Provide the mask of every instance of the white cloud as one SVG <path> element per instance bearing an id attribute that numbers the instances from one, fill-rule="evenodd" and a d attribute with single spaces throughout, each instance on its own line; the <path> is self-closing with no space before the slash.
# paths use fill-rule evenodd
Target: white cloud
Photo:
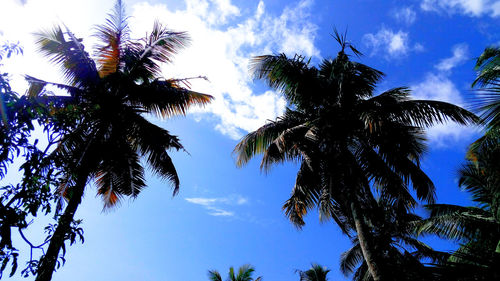
<path id="1" fill-rule="evenodd" d="M 463 106 L 464 102 L 459 91 L 451 80 L 447 77 L 443 75 L 428 73 L 423 81 L 411 87 L 413 91 L 412 97 L 415 99 L 435 100 L 448 102 L 456 105 Z M 428 136 L 432 144 L 435 144 L 439 146 L 449 146 L 451 141 L 455 142 L 466 139 L 474 134 L 475 130 L 474 128 L 462 126 L 451 122 L 435 125 L 427 130 Z"/>
<path id="2" fill-rule="evenodd" d="M 422 0 L 421 5 L 422 10 L 429 11 L 452 14 L 455 13 L 460 13 L 472 16 L 478 17 L 486 14 L 492 17 L 500 16 L 500 1 L 496 0 Z"/>
<path id="3" fill-rule="evenodd" d="M 442 60 L 435 66 L 438 70 L 445 71 L 449 71 L 451 70 L 468 59 L 468 52 L 469 54 L 468 45 L 466 44 L 461 44 L 454 46 L 452 52 L 453 52 L 453 56 Z"/>
<path id="4" fill-rule="evenodd" d="M 209 206 L 215 203 L 218 200 L 215 198 L 186 198 L 185 200 L 191 203 L 204 206 Z"/>
<path id="5" fill-rule="evenodd" d="M 176 57 L 175 64 L 164 68 L 165 76 L 184 77 L 206 75 L 211 82 L 197 81 L 192 82 L 192 89 L 213 95 L 215 99 L 207 108 L 196 110 L 197 114 L 213 113 L 219 120 L 214 129 L 234 139 L 239 139 L 242 135 L 263 125 L 269 119 L 273 119 L 282 114 L 286 104 L 285 99 L 272 91 L 268 91 L 256 93 L 252 91 L 253 82 L 248 72 L 248 63 L 251 56 L 281 52 L 291 55 L 295 53 L 319 57 L 319 50 L 313 45 L 317 27 L 309 22 L 310 10 L 313 2 L 309 0 L 302 0 L 294 6 L 285 8 L 278 17 L 266 13 L 264 1 L 260 1 L 252 14 L 244 18 L 240 14 L 233 13 L 233 20 L 223 25 L 216 22 L 211 22 L 211 18 L 223 17 L 222 9 L 201 9 L 194 14 L 187 10 L 170 11 L 167 6 L 142 3 L 134 6 L 132 25 L 137 34 L 149 29 L 153 18 L 166 18 L 170 27 L 180 30 L 186 30 L 192 38 L 192 45 Z M 216 1 L 225 3 L 229 5 L 230 1 Z M 150 18 L 149 22 L 144 18 Z"/>
<path id="6" fill-rule="evenodd" d="M 417 16 L 415 11 L 410 7 L 406 7 L 402 8 L 395 10 L 393 14 L 394 18 L 398 21 L 406 24 L 409 25 L 413 24 L 416 20 L 416 18 Z"/>
<path id="7" fill-rule="evenodd" d="M 186 12 L 191 15 L 195 15 L 199 17 L 203 17 L 209 25 L 216 24 L 225 24 L 229 18 L 234 17 L 240 15 L 240 10 L 235 6 L 231 4 L 231 0 L 185 0 L 186 4 Z"/>
<path id="8" fill-rule="evenodd" d="M 405 56 L 411 51 L 419 51 L 423 49 L 422 45 L 417 43 L 412 47 L 409 41 L 409 34 L 400 30 L 398 32 L 394 32 L 394 31 L 383 26 L 378 32 L 374 34 L 370 33 L 364 35 L 363 38 L 364 43 L 370 48 L 372 48 L 372 55 L 374 55 L 381 52 L 386 54 L 386 58 L 396 58 L 400 57 Z"/>
<path id="9" fill-rule="evenodd" d="M 434 100 L 448 102 L 463 107 L 465 103 L 461 94 L 454 83 L 449 77 L 453 68 L 462 62 L 467 58 L 468 48 L 464 43 L 453 47 L 452 51 L 453 55 L 450 57 L 442 60 L 435 66 L 439 73 L 435 73 L 431 72 L 427 73 L 423 80 L 411 86 L 413 99 Z M 462 126 L 451 122 L 436 125 L 428 129 L 428 136 L 432 144 L 440 146 L 448 146 L 461 140 L 467 139 L 477 132 L 477 128 Z"/>
<path id="10" fill-rule="evenodd" d="M 241 10 L 231 0 L 185 0 L 186 8 L 174 9 L 165 4 L 154 5 L 138 1 L 126 7 L 131 16 L 129 23 L 133 32 L 133 38 L 140 38 L 151 28 L 156 18 L 172 29 L 187 31 L 192 39 L 192 45 L 178 54 L 175 58 L 174 64 L 165 66 L 163 70 L 166 78 L 178 78 L 202 75 L 207 76 L 211 82 L 192 80 L 192 90 L 212 94 L 216 98 L 210 105 L 203 109 L 198 108 L 191 111 L 197 120 L 208 117 L 216 122 L 215 129 L 235 139 L 265 124 L 266 120 L 274 119 L 283 113 L 286 103 L 283 97 L 272 91 L 265 91 L 254 92 L 252 80 L 248 72 L 248 61 L 254 55 L 270 54 L 283 52 L 289 55 L 299 53 L 308 56 L 320 57 L 320 53 L 314 44 L 317 26 L 310 22 L 313 0 L 303 0 L 292 3 L 276 16 L 267 12 L 264 1 L 257 2 L 253 11 Z M 4 38 L 13 41 L 21 41 L 25 47 L 25 55 L 6 65 L 4 69 L 12 74 L 28 74 L 48 81 L 61 81 L 59 71 L 37 53 L 33 44 L 33 32 L 52 27 L 54 23 L 64 22 L 78 37 L 82 37 L 89 51 L 94 40 L 91 36 L 93 25 L 103 23 L 107 13 L 111 10 L 113 2 L 104 4 L 100 0 L 77 1 L 51 0 L 43 1 L 28 1 L 23 7 L 17 0 L 3 0 L 0 16 L 0 28 Z M 13 82 L 18 89 L 25 89 L 26 85 L 20 78 Z"/>
<path id="11" fill-rule="evenodd" d="M 209 215 L 216 216 L 235 216 L 234 212 L 226 210 L 220 205 L 227 206 L 239 206 L 243 205 L 248 204 L 248 198 L 244 197 L 240 195 L 232 195 L 227 197 L 213 198 L 204 198 L 200 197 L 196 198 L 185 198 L 185 200 L 191 203 L 196 204 L 202 206 L 207 210 Z"/>

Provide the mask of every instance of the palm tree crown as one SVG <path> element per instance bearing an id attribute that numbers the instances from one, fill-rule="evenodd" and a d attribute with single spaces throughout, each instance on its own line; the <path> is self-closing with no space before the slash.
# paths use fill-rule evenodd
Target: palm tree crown
<path id="1" fill-rule="evenodd" d="M 298 273 L 300 277 L 300 281 L 328 281 L 328 280 L 327 276 L 330 271 L 330 270 L 316 263 L 311 264 L 311 268 L 305 271 L 297 270 Z"/>
<path id="2" fill-rule="evenodd" d="M 254 279 L 252 275 L 254 274 L 255 268 L 248 264 L 246 264 L 240 267 L 239 268 L 237 273 L 236 273 L 233 267 L 230 267 L 228 274 L 227 281 L 261 281 L 263 277 L 258 277 Z M 208 273 L 209 280 L 214 281 L 222 281 L 222 278 L 220 274 L 217 270 L 209 270 Z"/>
<path id="3" fill-rule="evenodd" d="M 251 65 L 256 78 L 265 79 L 271 87 L 283 94 L 289 103 L 284 115 L 245 136 L 236 147 L 237 165 L 242 166 L 257 154 L 263 154 L 261 168 L 267 170 L 271 165 L 289 160 L 301 162 L 291 196 L 283 206 L 285 213 L 294 224 L 300 227 L 304 224 L 303 217 L 311 209 L 318 206 L 321 219 L 334 219 L 347 235 L 354 225 L 359 238 L 362 233 L 371 236 L 366 228 L 369 224 L 368 210 L 376 205 L 371 192 L 371 187 L 398 203 L 398 208 L 405 209 L 415 206 L 416 202 L 409 191 L 414 189 L 418 198 L 433 203 L 435 196 L 434 185 L 420 168 L 419 161 L 426 149 L 424 131 L 426 127 L 449 120 L 462 124 L 474 123 L 477 119 L 475 115 L 457 106 L 445 102 L 410 99 L 410 89 L 403 87 L 391 89 L 378 95 L 374 95 L 376 84 L 383 78 L 383 73 L 360 63 L 352 61 L 345 51 L 348 47 L 360 53 L 341 36 L 336 34 L 342 49 L 334 59 L 324 59 L 318 67 L 311 66 L 309 61 L 298 55 L 290 58 L 283 54 L 254 57 Z M 362 241 L 370 240 L 363 235 Z"/>
<path id="4" fill-rule="evenodd" d="M 139 162 L 140 156 L 145 156 L 148 164 L 156 174 L 172 182 L 176 194 L 179 187 L 179 179 L 167 151 L 172 148 L 178 150 L 183 148 L 177 137 L 172 135 L 166 130 L 148 121 L 142 114 L 152 113 L 160 117 L 169 117 L 173 115 L 184 114 L 190 106 L 207 104 L 211 100 L 211 96 L 194 92 L 181 87 L 176 80 L 162 78 L 160 64 L 172 61 L 172 55 L 189 42 L 189 38 L 186 33 L 170 31 L 157 22 L 153 25 L 153 31 L 144 38 L 137 40 L 130 39 L 123 6 L 118 0 L 114 13 L 110 15 L 105 25 L 98 26 L 96 35 L 101 42 L 96 49 L 94 58 L 86 52 L 83 44 L 68 29 L 66 33 L 59 27 L 55 27 L 52 31 L 38 34 L 37 42 L 42 53 L 49 57 L 51 61 L 61 66 L 68 82 L 64 84 L 51 83 L 28 77 L 31 84 L 30 95 L 38 95 L 43 93 L 43 86 L 53 84 L 67 91 L 71 97 L 56 97 L 66 99 L 68 104 L 77 106 L 81 117 L 72 134 L 65 137 L 61 142 L 60 152 L 71 158 L 68 165 L 79 166 L 86 165 L 91 176 L 96 179 L 99 194 L 104 197 L 105 207 L 113 206 L 121 195 L 137 196 L 141 189 L 145 186 L 143 169 Z M 69 174 L 68 181 L 73 179 Z"/>
<path id="5" fill-rule="evenodd" d="M 136 197 L 145 186 L 144 168 L 140 161 L 142 157 L 154 173 L 172 183 L 174 196 L 178 191 L 180 183 L 178 175 L 168 152 L 171 149 L 179 150 L 184 149 L 178 138 L 166 130 L 150 122 L 143 114 L 150 113 L 162 118 L 186 114 L 188 108 L 194 105 L 205 105 L 213 98 L 209 95 L 203 94 L 181 87 L 183 80 L 164 79 L 161 70 L 161 64 L 171 62 L 174 54 L 188 44 L 189 38 L 185 32 L 174 32 L 155 22 L 152 32 L 138 40 L 131 39 L 124 8 L 122 2 L 118 0 L 113 11 L 104 24 L 97 27 L 96 36 L 100 42 L 91 56 L 82 43 L 69 29 L 56 26 L 50 31 L 37 34 L 37 43 L 42 53 L 54 63 L 60 66 L 66 79 L 66 83 L 52 83 L 27 76 L 31 85 L 28 94 L 32 96 L 46 95 L 45 85 L 53 85 L 66 91 L 69 96 L 52 96 L 53 99 L 65 102 L 78 116 L 78 121 L 74 125 L 72 132 L 62 137 L 58 149 L 54 152 L 64 159 L 65 176 L 58 190 L 61 197 L 67 199 L 68 203 L 55 231 L 48 249 L 40 264 L 37 281 L 50 280 L 59 251 L 62 246 L 87 182 L 94 178 L 98 189 L 97 193 L 103 198 L 105 208 L 112 207 L 124 196 Z"/>

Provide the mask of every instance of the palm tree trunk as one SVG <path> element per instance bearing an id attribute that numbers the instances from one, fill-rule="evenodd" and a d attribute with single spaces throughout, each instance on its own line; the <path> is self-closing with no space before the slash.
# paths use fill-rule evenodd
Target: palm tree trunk
<path id="1" fill-rule="evenodd" d="M 364 221 L 360 216 L 360 211 L 358 207 L 355 202 L 351 202 L 351 208 L 352 216 L 354 221 L 358 239 L 359 241 L 363 256 L 368 267 L 368 269 L 374 281 L 387 280 L 381 276 L 382 274 L 379 262 L 376 259 L 373 249 L 370 244 L 371 240 L 371 236 L 369 231 Z"/>
<path id="2" fill-rule="evenodd" d="M 74 216 L 78 207 L 81 202 L 89 173 L 87 172 L 79 176 L 74 187 L 73 187 L 69 201 L 63 215 L 59 218 L 57 227 L 51 239 L 46 253 L 41 259 L 37 272 L 37 276 L 35 281 L 50 281 L 53 273 L 55 269 L 60 250 L 64 243 L 66 235 L 70 230 Z"/>

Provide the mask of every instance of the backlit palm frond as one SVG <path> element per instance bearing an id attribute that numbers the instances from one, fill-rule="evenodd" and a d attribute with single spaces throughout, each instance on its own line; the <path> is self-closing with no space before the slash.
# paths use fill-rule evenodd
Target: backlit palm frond
<path id="1" fill-rule="evenodd" d="M 369 272 L 366 262 L 363 262 L 358 268 L 353 275 L 352 280 L 355 281 L 371 281 L 373 280 Z"/>
<path id="2" fill-rule="evenodd" d="M 170 157 L 168 154 L 168 149 L 174 149 L 178 150 L 183 149 L 183 147 L 176 136 L 171 135 L 168 131 L 149 122 L 143 116 L 138 115 L 133 118 L 128 118 L 129 123 L 129 135 L 132 147 L 140 152 L 144 156 L 146 156 L 147 162 L 155 174 L 171 182 L 174 186 L 173 195 L 177 194 L 179 187 L 179 180 L 178 175 Z"/>
<path id="3" fill-rule="evenodd" d="M 217 270 L 209 270 L 208 272 L 208 276 L 210 281 L 222 281 L 222 278 L 220 274 Z"/>
<path id="4" fill-rule="evenodd" d="M 472 103 L 472 108 L 481 114 L 482 121 L 486 124 L 487 129 L 498 128 L 500 125 L 500 76 L 495 79 L 496 80 L 489 81 L 488 85 L 475 91 L 476 93 L 476 100 Z M 500 65 L 496 66 L 500 69 Z"/>
<path id="5" fill-rule="evenodd" d="M 114 141 L 102 147 L 101 158 L 103 159 L 97 169 L 96 179 L 96 183 L 98 190 L 98 195 L 102 196 L 104 203 L 104 208 L 109 208 L 115 206 L 118 202 L 121 196 L 127 196 L 136 197 L 146 185 L 145 181 L 144 170 L 140 162 L 139 155 L 123 141 Z"/>
<path id="6" fill-rule="evenodd" d="M 442 263 L 446 261 L 449 256 L 449 253 L 437 251 L 432 248 L 428 245 L 421 241 L 413 237 L 403 236 L 404 237 L 399 237 L 402 242 L 406 245 L 416 250 L 412 252 L 411 251 L 411 255 L 418 260 L 429 260 L 433 263 Z"/>
<path id="7" fill-rule="evenodd" d="M 374 183 L 374 185 L 385 197 L 394 199 L 402 206 L 407 209 L 411 209 L 417 205 L 417 203 L 409 191 L 409 180 L 404 180 L 410 178 L 409 173 L 401 173 L 401 169 L 395 169 L 390 165 L 396 165 L 399 163 L 389 163 L 376 151 L 369 147 L 363 146 L 359 148 L 358 161 L 366 172 L 365 173 L 370 176 Z"/>
<path id="8" fill-rule="evenodd" d="M 475 80 L 472 85 L 473 87 L 477 85 L 481 87 L 487 86 L 489 84 L 493 81 L 498 81 L 500 78 L 500 47 L 487 47 L 483 52 L 477 60 L 475 68 L 479 71 L 478 77 Z"/>
<path id="9" fill-rule="evenodd" d="M 236 165 L 240 167 L 247 163 L 254 155 L 265 153 L 269 146 L 286 130 L 299 125 L 302 121 L 299 113 L 295 112 L 290 109 L 287 109 L 283 117 L 279 117 L 276 121 L 270 121 L 265 125 L 254 131 L 248 134 L 238 143 L 232 153 L 236 156 Z"/>
<path id="10" fill-rule="evenodd" d="M 494 193 L 494 189 L 500 184 L 500 178 L 498 178 L 498 169 L 489 170 L 494 167 L 490 167 L 483 162 L 472 162 L 472 161 L 462 166 L 459 171 L 459 186 L 464 190 L 471 193 L 473 201 L 477 202 L 482 207 L 491 205 Z M 498 161 L 497 157 L 494 161 Z"/>
<path id="11" fill-rule="evenodd" d="M 298 228 L 300 228 L 305 225 L 304 218 L 307 213 L 315 207 L 319 199 L 321 190 L 321 183 L 314 173 L 311 170 L 308 165 L 303 162 L 297 174 L 296 181 L 290 197 L 284 204 L 282 208 L 289 220 Z"/>
<path id="12" fill-rule="evenodd" d="M 341 254 L 340 261 L 340 269 L 341 271 L 346 277 L 355 272 L 356 268 L 364 261 L 363 255 L 359 243 L 356 238 L 353 246 L 349 249 Z"/>
<path id="13" fill-rule="evenodd" d="M 82 87 L 86 87 L 96 84 L 99 78 L 97 69 L 95 63 L 84 49 L 81 39 L 77 39 L 68 29 L 66 37 L 60 26 L 56 26 L 50 31 L 41 32 L 34 34 L 37 36 L 36 43 L 38 46 L 41 53 L 50 58 L 50 61 L 62 67 L 65 78 L 69 81 L 70 85 L 81 88 Z"/>
<path id="14" fill-rule="evenodd" d="M 250 71 L 256 79 L 264 79 L 268 84 L 272 88 L 283 94 L 291 104 L 305 104 L 302 99 L 307 99 L 308 95 L 301 94 L 307 90 L 309 92 L 314 93 L 313 87 L 317 87 L 317 69 L 309 66 L 309 61 L 305 61 L 305 57 L 296 55 L 292 58 L 288 58 L 285 54 L 273 55 L 258 56 L 251 59 L 250 64 Z"/>
<path id="15" fill-rule="evenodd" d="M 254 274 L 255 268 L 248 264 L 246 264 L 240 267 L 239 266 L 238 272 L 236 276 L 236 280 L 234 281 L 251 281 L 253 280 L 252 276 L 253 272 Z"/>
<path id="16" fill-rule="evenodd" d="M 272 141 L 264 152 L 260 168 L 265 171 L 269 171 L 273 164 L 296 160 L 302 160 L 311 167 L 312 163 L 310 152 L 306 150 L 307 143 L 311 143 L 307 136 L 308 134 L 312 136 L 312 128 L 307 124 L 301 124 L 292 128 L 288 128 L 283 131 Z"/>
<path id="17" fill-rule="evenodd" d="M 161 76 L 161 72 L 160 63 L 171 63 L 173 60 L 173 56 L 178 53 L 178 51 L 188 46 L 190 42 L 190 38 L 186 32 L 178 32 L 170 30 L 157 21 L 155 21 L 152 32 L 141 40 L 141 45 L 134 45 L 138 55 L 133 63 L 132 72 L 143 70 L 146 70 L 151 78 L 157 78 Z"/>
<path id="18" fill-rule="evenodd" d="M 129 91 L 128 98 L 131 104 L 140 106 L 149 112 L 155 114 L 156 116 L 165 118 L 177 115 L 185 115 L 190 107 L 195 106 L 204 106 L 211 102 L 213 99 L 212 95 L 203 94 L 180 87 L 174 82 L 169 81 L 155 80 L 151 84 L 134 86 L 133 90 Z"/>
<path id="19" fill-rule="evenodd" d="M 177 195 L 179 191 L 180 183 L 179 177 L 176 170 L 171 158 L 166 151 L 162 151 L 158 153 L 151 153 L 147 156 L 147 160 L 154 173 L 164 179 L 169 181 L 173 186 L 173 196 Z"/>
<path id="20" fill-rule="evenodd" d="M 343 55 L 338 56 L 332 60 L 323 60 L 319 68 L 319 74 L 328 87 L 330 91 L 324 93 L 330 95 L 334 94 L 349 102 L 354 102 L 361 98 L 372 97 L 376 84 L 383 77 L 384 73 L 363 64 L 348 60 L 347 56 Z"/>
<path id="21" fill-rule="evenodd" d="M 300 281 L 327 281 L 328 279 L 327 275 L 331 271 L 325 267 L 323 267 L 319 264 L 313 263 L 311 266 L 311 268 L 305 271 L 298 270 L 295 272 L 298 272 L 300 276 Z"/>
<path id="22" fill-rule="evenodd" d="M 123 55 L 124 48 L 128 47 L 126 42 L 129 42 L 129 30 L 127 22 L 127 17 L 125 13 L 125 9 L 121 1 L 117 1 L 112 13 L 108 14 L 105 24 L 96 26 L 96 31 L 95 35 L 100 41 L 96 47 L 96 55 L 99 66 L 99 74 L 101 78 L 117 71 L 120 66 L 121 59 Z"/>
<path id="23" fill-rule="evenodd" d="M 63 103 L 68 103 L 71 101 L 75 102 L 82 97 L 83 91 L 76 87 L 64 84 L 45 81 L 36 78 L 25 74 L 25 80 L 28 82 L 29 86 L 25 94 L 30 97 L 39 97 L 44 96 L 56 102 L 58 100 Z M 54 95 L 47 95 L 51 93 L 46 90 L 46 86 L 54 86 L 65 91 L 70 94 L 70 96 Z"/>
<path id="24" fill-rule="evenodd" d="M 484 235 L 496 232 L 498 225 L 491 215 L 491 213 L 479 208 L 473 207 L 465 207 L 453 205 L 441 204 L 437 204 L 433 205 L 428 205 L 427 208 L 431 210 L 430 218 L 426 219 L 418 226 L 418 234 L 434 234 L 449 239 L 458 241 L 475 238 L 478 235 Z"/>
<path id="25" fill-rule="evenodd" d="M 409 95 L 410 93 L 409 88 L 403 87 L 389 90 L 369 100 L 369 102 L 383 106 L 384 112 L 379 113 L 384 117 L 388 117 L 403 124 L 417 126 L 422 128 L 426 128 L 440 123 L 444 123 L 450 121 L 463 125 L 471 125 L 478 124 L 479 118 L 474 114 L 458 106 L 446 102 L 431 100 L 412 100 Z"/>

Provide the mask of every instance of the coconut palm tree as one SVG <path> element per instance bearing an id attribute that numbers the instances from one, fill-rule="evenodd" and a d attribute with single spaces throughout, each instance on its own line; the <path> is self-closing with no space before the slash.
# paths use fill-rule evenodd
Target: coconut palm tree
<path id="1" fill-rule="evenodd" d="M 51 85 L 64 89 L 69 95 L 52 97 L 63 101 L 79 115 L 72 132 L 64 136 L 54 152 L 64 159 L 65 176 L 57 191 L 67 202 L 66 208 L 60 217 L 46 252 L 39 264 L 36 281 L 47 281 L 51 279 L 60 251 L 72 228 L 73 218 L 84 193 L 85 186 L 93 179 L 97 187 L 97 192 L 103 199 L 105 208 L 115 206 L 123 196 L 136 197 L 146 185 L 141 157 L 156 174 L 172 184 L 174 196 L 178 191 L 180 183 L 178 175 L 168 151 L 172 149 L 181 150 L 184 148 L 177 137 L 146 119 L 144 114 L 149 113 L 165 118 L 175 115 L 184 115 L 190 106 L 207 104 L 211 100 L 211 96 L 191 91 L 183 87 L 184 80 L 164 79 L 161 72 L 161 64 L 171 62 L 173 56 L 190 41 L 186 33 L 171 31 L 156 21 L 150 34 L 139 40 L 130 39 L 127 19 L 122 2 L 118 0 L 113 11 L 104 24 L 97 27 L 96 35 L 100 42 L 93 55 L 89 54 L 82 43 L 70 30 L 56 26 L 50 31 L 37 34 L 37 42 L 41 52 L 62 68 L 67 83 L 51 83 L 27 76 L 30 85 L 29 94 L 33 96 L 48 94 L 44 86 Z"/>
<path id="2" fill-rule="evenodd" d="M 390 280 L 383 277 L 379 254 L 374 251 L 373 234 L 369 227 L 369 209 L 374 205 L 371 187 L 382 190 L 401 205 L 410 208 L 416 204 L 408 189 L 413 188 L 418 198 L 428 202 L 434 202 L 434 185 L 420 168 L 419 161 L 425 150 L 425 139 L 423 128 L 450 120 L 462 124 L 469 124 L 476 121 L 475 115 L 457 106 L 441 101 L 411 100 L 409 89 L 403 87 L 392 89 L 375 96 L 375 85 L 383 78 L 383 73 L 360 63 L 352 61 L 346 53 L 346 48 L 350 48 L 356 55 L 360 53 L 341 36 L 337 34 L 341 49 L 336 58 L 323 60 L 318 67 L 310 66 L 310 61 L 299 55 L 290 58 L 283 54 L 254 57 L 251 63 L 255 78 L 265 79 L 269 86 L 283 94 L 288 102 L 288 107 L 283 116 L 246 135 L 238 144 L 234 151 L 237 157 L 237 165 L 242 166 L 257 154 L 263 154 L 261 169 L 266 170 L 274 164 L 290 160 L 299 162 L 300 166 L 290 199 L 283 206 L 285 213 L 294 224 L 300 227 L 304 224 L 303 217 L 311 209 L 317 206 L 320 213 L 320 219 L 334 219 L 346 234 L 349 226 L 345 219 L 352 219 L 362 252 L 370 272 L 375 280 Z"/>
<path id="3" fill-rule="evenodd" d="M 500 154 L 500 109 L 499 105 L 500 81 L 500 47 L 488 47 L 477 60 L 476 67 L 479 74 L 471 86 L 478 87 L 475 108 L 481 115 L 482 121 L 485 125 L 485 134 L 471 145 L 467 154 L 466 162 L 459 171 L 460 178 L 459 183 L 460 187 L 471 194 L 476 206 L 468 207 L 446 204 L 435 204 L 427 206 L 430 211 L 430 218 L 423 221 L 419 227 L 419 232 L 423 234 L 434 234 L 447 239 L 460 242 L 460 246 L 445 262 L 438 265 L 440 280 L 494 280 L 500 278 L 498 267 L 500 260 L 500 178 L 498 158 Z"/>
<path id="4" fill-rule="evenodd" d="M 492 133 L 491 139 L 499 135 L 500 125 L 500 101 L 499 97 L 500 91 L 500 47 L 487 47 L 477 60 L 475 69 L 478 71 L 478 76 L 472 84 L 472 87 L 477 87 L 477 97 L 474 103 L 474 106 L 477 111 L 481 113 L 482 120 L 486 127 L 485 136 L 479 139 L 474 143 L 472 144 L 469 152 L 473 153 L 476 147 L 481 145 L 482 140 Z"/>
<path id="5" fill-rule="evenodd" d="M 316 263 L 311 264 L 311 268 L 305 271 L 297 270 L 297 274 L 298 273 L 300 277 L 300 281 L 326 281 L 328 280 L 327 276 L 330 271 L 330 270 Z"/>
<path id="6" fill-rule="evenodd" d="M 255 270 L 251 265 L 248 264 L 244 265 L 239 268 L 237 273 L 235 273 L 234 267 L 230 267 L 228 274 L 227 281 L 261 281 L 263 277 L 258 277 L 254 279 L 252 276 Z M 209 270 L 208 273 L 209 280 L 214 281 L 222 281 L 222 278 L 220 274 L 217 270 Z"/>
<path id="7" fill-rule="evenodd" d="M 482 141 L 482 146 L 476 147 L 473 159 L 468 159 L 459 172 L 460 177 L 459 184 L 462 189 L 470 193 L 472 199 L 476 206 L 468 207 L 446 204 L 436 204 L 427 206 L 431 212 L 430 217 L 420 224 L 419 232 L 423 234 L 434 234 L 440 237 L 459 242 L 461 246 L 443 263 L 446 278 L 456 280 L 495 280 L 500 278 L 500 271 L 498 267 L 500 260 L 500 176 L 499 172 L 500 166 L 498 162 L 500 155 L 500 148 L 498 135 L 494 140 L 490 134 Z"/>
<path id="8" fill-rule="evenodd" d="M 432 268 L 427 267 L 424 263 L 431 262 L 436 263 L 445 260 L 449 255 L 436 251 L 418 239 L 415 230 L 415 225 L 422 221 L 421 217 L 403 208 L 399 208 L 398 203 L 383 195 L 376 199 L 377 205 L 372 210 L 372 225 L 373 236 L 376 246 L 376 251 L 384 253 L 381 257 L 384 263 L 386 269 L 390 271 L 391 280 L 432 280 L 434 276 Z M 357 281 L 366 280 L 373 280 L 363 256 L 362 250 L 358 238 L 354 235 L 351 239 L 353 246 L 341 255 L 340 269 L 345 276 L 352 275 L 353 279 Z"/>

